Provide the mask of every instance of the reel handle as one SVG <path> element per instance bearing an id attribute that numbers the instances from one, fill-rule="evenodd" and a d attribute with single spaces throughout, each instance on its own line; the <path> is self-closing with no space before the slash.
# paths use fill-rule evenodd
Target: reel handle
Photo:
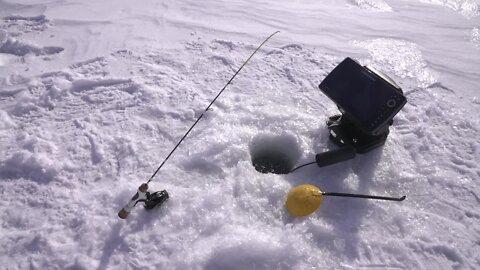
<path id="1" fill-rule="evenodd" d="M 138 201 L 143 200 L 141 201 L 145 201 L 147 197 L 146 193 L 148 190 L 148 184 L 144 183 L 138 188 L 138 190 L 133 196 L 130 200 L 118 213 L 119 218 L 123 219 L 127 218 L 129 214 L 136 205 Z"/>

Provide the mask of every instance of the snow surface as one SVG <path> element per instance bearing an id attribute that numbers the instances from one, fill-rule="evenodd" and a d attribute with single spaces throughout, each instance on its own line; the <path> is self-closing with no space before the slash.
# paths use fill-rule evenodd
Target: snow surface
<path id="1" fill-rule="evenodd" d="M 480 2 L 476 0 L 314 0 L 148 1 L 0 0 L 0 195 L 0 269 L 480 269 L 480 96 Z M 316 153 L 332 148 L 324 120 L 337 112 L 334 104 L 318 90 L 318 83 L 347 55 L 386 72 L 403 88 L 409 102 L 396 117 L 386 146 L 344 163 L 322 168 L 310 166 L 288 175 L 259 174 L 251 164 L 252 155 L 268 146 L 288 150 L 292 163 L 301 164 L 312 161 Z M 149 212 L 136 208 L 125 222 L 117 217 L 117 212 L 155 169 L 222 87 L 261 41 L 276 30 L 281 31 L 251 60 L 169 160 L 151 184 L 151 190 L 167 189 L 172 197 L 164 208 Z M 307 218 L 291 218 L 284 208 L 285 196 L 293 185 L 311 183 L 326 191 L 363 193 L 407 197 L 402 203 L 326 197 L 322 208 Z"/>

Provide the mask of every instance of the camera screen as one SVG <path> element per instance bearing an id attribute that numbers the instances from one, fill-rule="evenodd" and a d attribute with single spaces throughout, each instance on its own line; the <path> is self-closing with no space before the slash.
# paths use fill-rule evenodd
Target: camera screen
<path id="1" fill-rule="evenodd" d="M 385 123 L 392 118 L 403 106 L 406 101 L 402 94 L 391 85 L 380 77 L 375 75 L 370 71 L 349 58 L 347 58 L 342 62 L 320 83 L 320 89 L 344 111 L 351 117 L 357 121 L 364 128 L 372 131 Z"/>

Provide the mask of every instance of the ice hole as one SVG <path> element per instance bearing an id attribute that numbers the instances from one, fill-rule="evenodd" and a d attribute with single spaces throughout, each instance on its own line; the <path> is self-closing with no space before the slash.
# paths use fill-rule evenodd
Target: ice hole
<path id="1" fill-rule="evenodd" d="M 285 134 L 280 135 L 260 134 L 254 137 L 250 145 L 250 152 L 252 159 L 252 164 L 258 172 L 264 173 L 287 174 L 293 169 L 294 165 L 298 162 L 301 152 L 295 137 L 293 135 Z"/>

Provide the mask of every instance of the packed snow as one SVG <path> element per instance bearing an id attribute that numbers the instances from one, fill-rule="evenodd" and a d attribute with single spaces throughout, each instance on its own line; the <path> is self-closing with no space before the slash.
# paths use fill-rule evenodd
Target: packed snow
<path id="1" fill-rule="evenodd" d="M 480 269 L 480 263 L 480 30 L 480 0 L 314 0 L 146 1 L 0 0 L 0 204 L 0 269 L 418 269 Z M 264 149 L 278 149 L 287 153 L 292 163 L 298 165 L 313 161 L 316 154 L 335 147 L 329 140 L 325 120 L 338 112 L 335 104 L 319 91 L 318 84 L 346 56 L 385 72 L 401 86 L 409 102 L 396 117 L 385 146 L 346 162 L 322 168 L 312 165 L 286 175 L 258 173 L 252 165 L 252 157 Z M 195 127 L 150 184 L 150 190 L 167 189 L 171 199 L 161 208 L 146 212 L 139 206 L 123 221 L 116 214 L 153 172 L 249 55 L 268 35 L 281 30 L 255 55 Z M 288 191 L 298 184 L 313 184 L 325 191 L 408 197 L 403 203 L 327 197 L 319 211 L 305 218 L 291 218 L 284 206 Z"/>

